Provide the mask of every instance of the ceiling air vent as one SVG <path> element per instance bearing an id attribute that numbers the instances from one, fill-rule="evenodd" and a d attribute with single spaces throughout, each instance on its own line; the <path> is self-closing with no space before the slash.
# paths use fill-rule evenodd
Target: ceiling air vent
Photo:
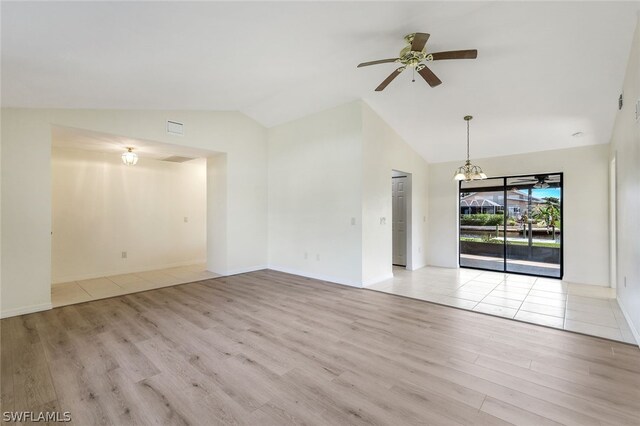
<path id="1" fill-rule="evenodd" d="M 185 124 L 174 121 L 167 120 L 167 132 L 170 134 L 176 135 L 180 135 L 180 136 L 184 135 L 184 125 Z"/>
<path id="2" fill-rule="evenodd" d="M 178 163 L 181 163 L 189 161 L 195 159 L 191 157 L 175 156 L 171 156 L 160 160 L 163 161 Z"/>

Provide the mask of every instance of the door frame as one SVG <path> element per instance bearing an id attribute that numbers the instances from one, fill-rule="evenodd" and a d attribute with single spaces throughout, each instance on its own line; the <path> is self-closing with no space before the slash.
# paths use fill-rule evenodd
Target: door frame
<path id="1" fill-rule="evenodd" d="M 617 170 L 616 159 L 617 155 L 614 153 L 609 165 L 609 222 L 610 266 L 610 288 L 616 288 L 617 286 L 617 214 Z"/>
<path id="2" fill-rule="evenodd" d="M 564 275 L 564 231 L 560 232 L 560 277 L 551 277 L 547 275 L 542 275 L 530 273 L 507 271 L 507 251 L 506 236 L 503 245 L 503 267 L 502 271 L 479 267 L 463 266 L 460 265 L 461 253 L 460 228 L 460 194 L 463 181 L 458 181 L 457 206 L 457 221 L 458 255 L 458 267 L 462 268 L 480 270 L 500 273 L 504 273 L 562 280 Z M 511 178 L 528 177 L 534 175 L 546 174 L 551 175 L 560 175 L 560 182 L 559 186 L 561 191 L 560 204 L 560 220 L 563 230 L 565 226 L 564 221 L 564 179 L 563 172 L 548 172 L 540 173 L 536 172 L 534 173 L 490 177 L 490 179 L 502 179 L 503 183 L 501 186 L 483 187 L 480 189 L 488 191 L 498 191 L 502 190 L 504 195 L 504 208 L 506 213 L 508 208 L 507 203 L 507 180 Z M 506 231 L 507 226 L 507 216 L 505 213 L 503 226 Z"/>

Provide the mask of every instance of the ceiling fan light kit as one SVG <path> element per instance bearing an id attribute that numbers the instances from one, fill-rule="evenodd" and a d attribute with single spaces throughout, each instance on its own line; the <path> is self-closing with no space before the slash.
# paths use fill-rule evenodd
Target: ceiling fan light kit
<path id="1" fill-rule="evenodd" d="M 402 65 L 389 75 L 375 90 L 380 91 L 384 90 L 387 86 L 393 80 L 408 67 L 413 69 L 420 74 L 423 78 L 431 87 L 435 87 L 443 83 L 430 69 L 424 62 L 430 62 L 438 60 L 455 59 L 475 59 L 477 56 L 477 50 L 470 50 L 450 51 L 431 53 L 427 53 L 425 46 L 430 36 L 428 33 L 412 33 L 404 37 L 406 45 L 400 52 L 397 58 L 384 59 L 361 63 L 357 68 L 386 63 L 398 63 Z"/>
<path id="2" fill-rule="evenodd" d="M 468 115 L 463 118 L 467 123 L 467 159 L 464 165 L 458 168 L 454 174 L 453 179 L 457 181 L 467 181 L 480 180 L 487 179 L 487 175 L 483 171 L 481 167 L 474 165 L 470 162 L 469 149 L 469 122 L 474 117 Z"/>
<path id="3" fill-rule="evenodd" d="M 126 152 L 122 154 L 121 158 L 122 158 L 123 163 L 128 166 L 130 165 L 132 166 L 136 164 L 138 160 L 138 156 L 137 154 L 133 152 L 133 148 L 132 147 L 128 147 Z"/>

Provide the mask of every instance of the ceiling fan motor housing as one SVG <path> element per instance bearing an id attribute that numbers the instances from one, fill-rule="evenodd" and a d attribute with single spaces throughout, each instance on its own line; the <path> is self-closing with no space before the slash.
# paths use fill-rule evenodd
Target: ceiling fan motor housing
<path id="1" fill-rule="evenodd" d="M 401 50 L 399 54 L 399 62 L 406 66 L 412 67 L 416 67 L 422 61 L 426 60 L 427 56 L 424 51 L 424 49 L 421 51 L 411 51 L 411 45 L 407 45 Z"/>

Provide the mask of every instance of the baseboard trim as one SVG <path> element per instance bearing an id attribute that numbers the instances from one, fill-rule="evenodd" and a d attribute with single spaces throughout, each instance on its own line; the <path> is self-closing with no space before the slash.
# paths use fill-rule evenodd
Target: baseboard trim
<path id="1" fill-rule="evenodd" d="M 227 273 L 220 275 L 227 276 L 236 275 L 246 273 L 254 272 L 256 271 L 268 269 L 268 265 L 257 265 L 259 266 L 254 266 L 248 267 L 238 268 L 227 271 Z M 211 271 L 214 272 L 216 271 Z"/>
<path id="2" fill-rule="evenodd" d="M 385 281 L 392 279 L 394 276 L 392 272 L 391 273 L 381 276 L 379 276 L 369 280 L 363 282 L 363 287 L 365 287 L 379 283 Z"/>
<path id="3" fill-rule="evenodd" d="M 421 269 L 427 266 L 427 264 L 420 264 L 418 265 L 413 265 L 407 270 L 413 271 Z"/>
<path id="4" fill-rule="evenodd" d="M 616 298 L 618 305 L 624 316 L 630 329 L 632 334 L 636 341 L 636 343 L 640 348 L 640 334 L 636 328 L 629 315 L 620 301 L 618 297 L 616 297 Z"/>
<path id="5" fill-rule="evenodd" d="M 567 278 L 567 277 L 566 273 L 561 280 L 568 283 L 578 284 L 588 286 L 597 287 L 608 288 L 612 288 L 608 282 L 606 283 L 585 282 L 583 281 L 577 280 L 571 277 Z"/>
<path id="6" fill-rule="evenodd" d="M 352 287 L 363 288 L 362 283 L 343 279 L 338 277 L 321 274 L 311 273 L 290 268 L 276 265 L 269 265 L 267 268 L 276 271 L 286 273 L 319 280 Z"/>
<path id="7" fill-rule="evenodd" d="M 43 311 L 52 309 L 52 303 L 43 303 L 45 304 L 40 304 L 23 307 L 5 310 L 0 312 L 0 318 L 7 318 L 22 315 Z"/>
<path id="8" fill-rule="evenodd" d="M 62 279 L 58 279 L 51 285 L 55 285 L 68 282 L 99 278 L 109 276 L 145 272 L 159 269 L 163 269 L 191 265 L 199 263 L 206 263 L 206 259 L 199 259 L 197 260 L 193 260 L 170 263 L 166 263 L 155 265 L 127 269 L 107 272 L 88 274 L 66 277 Z"/>

